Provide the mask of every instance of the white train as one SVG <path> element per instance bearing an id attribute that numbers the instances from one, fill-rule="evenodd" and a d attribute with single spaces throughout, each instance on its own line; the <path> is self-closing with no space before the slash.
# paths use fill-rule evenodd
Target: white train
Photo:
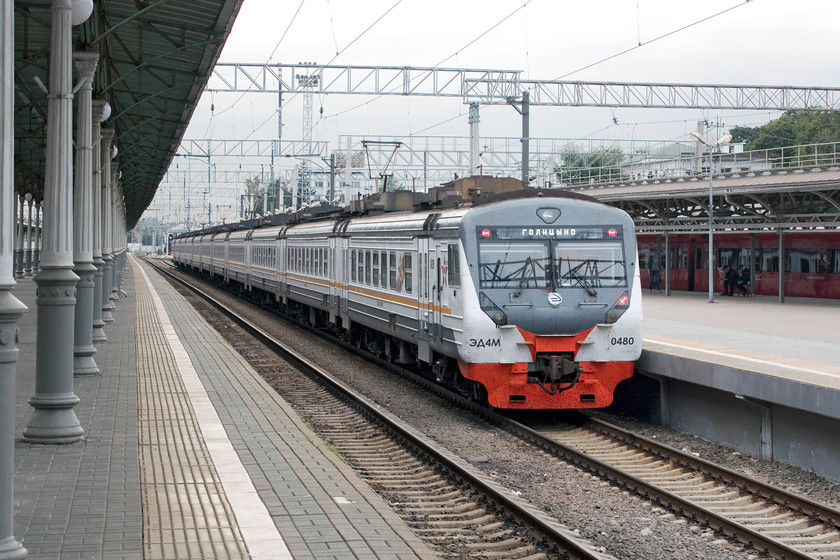
<path id="1" fill-rule="evenodd" d="M 633 221 L 625 212 L 577 195 L 563 196 L 559 191 L 528 189 L 517 193 L 483 194 L 455 208 L 336 217 L 305 223 L 197 232 L 176 237 L 171 248 L 176 265 L 201 272 L 232 289 L 264 301 L 273 301 L 284 311 L 332 332 L 394 362 L 415 365 L 468 395 L 501 409 L 603 408 L 611 403 L 616 385 L 631 376 L 642 345 L 641 288 Z"/>

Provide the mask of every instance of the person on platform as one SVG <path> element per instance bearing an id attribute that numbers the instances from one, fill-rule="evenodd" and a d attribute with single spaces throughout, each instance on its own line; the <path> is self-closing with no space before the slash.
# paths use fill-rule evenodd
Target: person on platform
<path id="1" fill-rule="evenodd" d="M 722 296 L 729 296 L 733 294 L 735 280 L 737 276 L 737 272 L 735 271 L 727 264 L 719 269 L 720 274 L 723 281 L 723 289 Z"/>
<path id="2" fill-rule="evenodd" d="M 750 271 L 745 266 L 741 265 L 738 269 L 737 273 L 738 277 L 736 282 L 736 286 L 741 293 L 741 295 L 745 297 L 749 295 L 750 289 Z"/>
<path id="3" fill-rule="evenodd" d="M 649 259 L 648 266 L 650 275 L 649 292 L 652 293 L 655 286 L 658 293 L 661 293 L 661 286 L 660 263 L 658 251 L 654 249 Z"/>

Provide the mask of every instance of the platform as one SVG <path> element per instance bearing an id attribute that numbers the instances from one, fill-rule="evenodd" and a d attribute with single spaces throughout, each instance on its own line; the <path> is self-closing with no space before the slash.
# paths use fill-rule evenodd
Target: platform
<path id="1" fill-rule="evenodd" d="M 114 322 L 104 327 L 109 341 L 98 345 L 95 359 L 103 374 L 75 378 L 74 391 L 81 401 L 74 409 L 87 436 L 83 442 L 67 445 L 30 445 L 19 440 L 32 412 L 27 400 L 35 391 L 35 286 L 31 278 L 19 281 L 14 294 L 30 308 L 20 321 L 20 356 L 17 368 L 15 474 L 15 536 L 28 549 L 30 558 L 168 559 L 173 558 L 368 558 L 399 559 L 435 557 L 379 497 L 319 440 L 231 347 L 169 285 L 144 264 L 130 258 L 123 285 L 129 295 L 118 302 Z"/>
<path id="2" fill-rule="evenodd" d="M 670 296 L 645 292 L 643 296 L 644 328 L 643 352 L 636 370 L 659 381 L 662 423 L 729 445 L 753 455 L 788 462 L 840 480 L 839 442 L 840 435 L 840 301 L 788 298 L 782 304 L 774 297 L 715 296 L 715 303 L 709 303 L 706 293 L 673 292 Z"/>

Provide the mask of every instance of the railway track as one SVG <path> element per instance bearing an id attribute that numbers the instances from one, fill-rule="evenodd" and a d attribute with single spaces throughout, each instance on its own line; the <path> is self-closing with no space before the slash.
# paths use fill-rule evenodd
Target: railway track
<path id="1" fill-rule="evenodd" d="M 225 328 L 225 337 L 278 392 L 373 489 L 377 491 L 440 558 L 496 558 L 538 560 L 556 558 L 575 558 L 583 560 L 605 560 L 612 557 L 600 552 L 543 515 L 522 504 L 508 491 L 485 480 L 468 466 L 424 438 L 320 369 L 205 293 L 161 268 L 155 267 L 225 315 L 222 324 L 229 325 L 232 319 L 242 330 Z"/>
<path id="2" fill-rule="evenodd" d="M 558 424 L 520 423 L 508 417 L 493 412 L 411 373 L 374 359 L 379 364 L 396 371 L 403 376 L 538 446 L 550 455 L 579 467 L 650 500 L 669 510 L 709 527 L 717 533 L 741 542 L 775 558 L 796 559 L 840 559 L 840 512 L 738 473 L 710 463 L 584 415 L 573 422 Z"/>
<path id="3" fill-rule="evenodd" d="M 582 415 L 580 423 L 518 425 L 515 429 L 554 455 L 575 464 L 648 498 L 673 511 L 692 518 L 774 557 L 789 559 L 840 559 L 840 511 L 830 508 L 755 479 L 708 462 L 601 421 Z"/>

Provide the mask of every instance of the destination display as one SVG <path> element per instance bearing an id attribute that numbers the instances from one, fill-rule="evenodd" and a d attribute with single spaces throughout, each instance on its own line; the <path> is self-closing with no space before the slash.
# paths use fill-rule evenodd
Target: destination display
<path id="1" fill-rule="evenodd" d="M 564 226 L 562 227 L 477 227 L 477 237 L 485 239 L 512 240 L 560 239 L 564 240 L 573 239 L 617 239 L 622 237 L 622 226 L 597 227 L 585 226 Z"/>

